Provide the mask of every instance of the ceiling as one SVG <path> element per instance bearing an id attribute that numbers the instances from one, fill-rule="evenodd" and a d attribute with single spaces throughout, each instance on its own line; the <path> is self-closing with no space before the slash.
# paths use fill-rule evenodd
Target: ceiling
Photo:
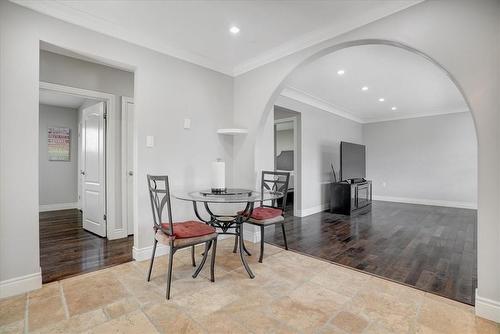
<path id="1" fill-rule="evenodd" d="M 59 93 L 43 89 L 40 89 L 39 102 L 41 104 L 60 107 L 66 108 L 77 109 L 87 102 L 93 100 L 86 99 L 82 97 L 67 94 Z"/>
<path id="2" fill-rule="evenodd" d="M 298 51 L 406 8 L 422 0 L 340 0 L 250 1 L 246 0 L 210 1 L 164 1 L 150 0 L 116 1 L 108 0 L 96 1 L 74 0 L 10 0 L 16 3 L 57 18 L 182 59 L 231 75 L 238 75 L 262 65 Z M 237 36 L 230 33 L 229 28 L 234 25 L 241 29 Z"/>
<path id="3" fill-rule="evenodd" d="M 445 72 L 423 57 L 397 47 L 382 45 L 370 45 L 346 48 L 323 57 L 296 71 L 286 83 L 283 95 L 340 115 L 361 123 L 426 116 L 468 111 L 467 105 L 458 89 Z M 343 75 L 338 74 L 339 69 L 345 71 Z M 366 91 L 361 90 L 363 86 L 369 87 Z M 378 100 L 384 98 L 383 103 Z M 398 110 L 391 110 L 394 106 Z"/>

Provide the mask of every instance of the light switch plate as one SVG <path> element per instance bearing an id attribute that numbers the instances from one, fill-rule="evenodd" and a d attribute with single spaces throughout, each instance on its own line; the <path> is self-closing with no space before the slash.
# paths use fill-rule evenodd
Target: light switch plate
<path id="1" fill-rule="evenodd" d="M 146 139 L 146 147 L 154 147 L 154 137 L 152 136 L 147 136 Z"/>
<path id="2" fill-rule="evenodd" d="M 190 129 L 191 127 L 191 119 L 187 118 L 185 119 L 184 120 L 184 129 Z"/>

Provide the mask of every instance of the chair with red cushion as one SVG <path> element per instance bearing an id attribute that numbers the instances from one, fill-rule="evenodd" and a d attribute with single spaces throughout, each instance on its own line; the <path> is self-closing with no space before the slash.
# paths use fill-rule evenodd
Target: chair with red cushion
<path id="1" fill-rule="evenodd" d="M 170 198 L 168 176 L 154 176 L 148 175 L 147 177 L 151 203 L 152 207 L 155 237 L 150 265 L 147 280 L 150 281 L 156 248 L 159 242 L 169 247 L 169 259 L 167 277 L 166 299 L 170 299 L 170 292 L 172 273 L 173 257 L 176 251 L 183 248 L 191 247 L 192 265 L 196 266 L 194 254 L 195 245 L 205 243 L 205 251 L 201 263 L 193 275 L 195 279 L 203 267 L 206 261 L 210 248 L 212 247 L 210 274 L 211 274 L 211 281 L 214 282 L 214 270 L 217 241 L 217 234 L 215 228 L 202 222 L 197 221 L 173 222 Z M 167 219 L 164 223 L 163 214 L 166 205 Z"/>
<path id="2" fill-rule="evenodd" d="M 262 201 L 259 207 L 256 208 L 251 212 L 250 219 L 246 222 L 260 227 L 260 232 L 261 238 L 259 262 L 262 263 L 264 251 L 264 228 L 270 225 L 281 224 L 285 247 L 286 250 L 288 250 L 287 242 L 284 223 L 285 223 L 284 216 L 290 177 L 290 173 L 286 172 L 262 171 L 261 187 L 261 191 L 275 191 L 283 193 L 282 203 L 279 206 L 277 200 L 271 201 L 271 205 L 264 204 Z M 239 212 L 239 214 L 248 215 L 248 213 L 243 212 Z"/>

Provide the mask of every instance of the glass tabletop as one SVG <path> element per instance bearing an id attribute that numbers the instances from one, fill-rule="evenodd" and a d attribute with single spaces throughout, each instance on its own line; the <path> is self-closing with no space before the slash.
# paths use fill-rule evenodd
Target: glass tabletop
<path id="1" fill-rule="evenodd" d="M 249 189 L 228 189 L 226 193 L 213 193 L 209 190 L 203 189 L 204 190 L 186 191 L 174 192 L 173 196 L 178 199 L 182 200 L 191 201 L 211 203 L 243 203 L 274 200 L 280 198 L 281 198 L 285 195 L 281 192 L 260 192 Z"/>

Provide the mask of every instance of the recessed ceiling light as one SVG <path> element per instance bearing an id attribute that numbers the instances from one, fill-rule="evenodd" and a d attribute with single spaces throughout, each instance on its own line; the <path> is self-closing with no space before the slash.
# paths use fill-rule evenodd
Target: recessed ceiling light
<path id="1" fill-rule="evenodd" d="M 379 98 L 378 100 L 379 102 L 383 102 L 386 100 L 383 98 Z"/>
<path id="2" fill-rule="evenodd" d="M 390 109 L 394 111 L 397 110 L 397 107 L 394 106 Z"/>
<path id="3" fill-rule="evenodd" d="M 337 72 L 338 76 L 339 74 L 340 76 L 345 74 L 345 70 L 341 69 L 342 70 L 338 70 Z"/>
<path id="4" fill-rule="evenodd" d="M 363 86 L 361 89 L 363 90 L 361 91 L 367 91 L 368 89 L 368 87 L 367 86 Z"/>
<path id="5" fill-rule="evenodd" d="M 229 31 L 233 34 L 238 34 L 240 32 L 240 28 L 236 26 L 231 26 L 233 27 L 230 27 Z"/>

